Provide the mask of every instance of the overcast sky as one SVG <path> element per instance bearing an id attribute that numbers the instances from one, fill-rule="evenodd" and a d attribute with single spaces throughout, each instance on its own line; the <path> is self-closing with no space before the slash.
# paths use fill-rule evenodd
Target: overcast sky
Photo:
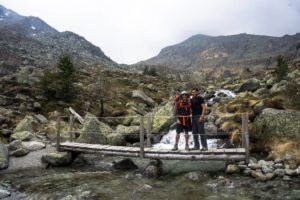
<path id="1" fill-rule="evenodd" d="M 222 35 L 229 35 L 243 33 L 278 36 L 300 32 L 300 0 L 0 0 L 0 4 L 21 14 L 27 16 L 38 16 L 59 31 L 72 31 L 84 37 L 88 40 L 102 49 L 104 53 L 118 63 L 122 63 L 131 64 L 157 55 L 161 49 L 167 46 L 181 42 L 191 36 L 199 33 L 213 36 Z"/>

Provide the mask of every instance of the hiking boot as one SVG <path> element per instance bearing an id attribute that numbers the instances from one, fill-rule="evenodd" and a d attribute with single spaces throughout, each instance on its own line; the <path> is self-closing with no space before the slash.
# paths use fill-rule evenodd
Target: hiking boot
<path id="1" fill-rule="evenodd" d="M 201 151 L 207 151 L 209 149 L 207 147 L 203 147 L 202 146 Z"/>
<path id="2" fill-rule="evenodd" d="M 189 145 L 186 145 L 185 148 L 185 150 L 189 151 L 190 150 Z"/>
<path id="3" fill-rule="evenodd" d="M 176 143 L 172 149 L 172 151 L 177 151 L 178 149 L 178 145 Z"/>
<path id="4" fill-rule="evenodd" d="M 194 147 L 190 150 L 199 150 L 199 147 Z"/>

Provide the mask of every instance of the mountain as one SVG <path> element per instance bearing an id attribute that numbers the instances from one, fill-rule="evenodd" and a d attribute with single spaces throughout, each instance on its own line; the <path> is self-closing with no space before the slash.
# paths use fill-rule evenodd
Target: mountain
<path id="1" fill-rule="evenodd" d="M 87 41 L 86 39 L 72 32 L 67 31 L 65 32 L 60 32 L 55 29 L 39 18 L 30 16 L 28 17 L 22 16 L 13 11 L 6 8 L 0 5 L 0 75 L 4 75 L 16 71 L 21 66 L 33 66 L 42 68 L 54 66 L 61 55 L 67 53 L 71 55 L 75 64 L 75 66 L 98 65 L 103 67 L 112 68 L 118 67 L 118 65 L 105 55 L 100 48 Z"/>
<path id="2" fill-rule="evenodd" d="M 242 34 L 227 36 L 217 36 L 215 37 L 203 35 L 195 35 L 178 44 L 164 48 L 158 55 L 145 61 L 137 63 L 137 65 L 152 65 L 169 67 L 175 69 L 185 69 L 189 67 L 195 68 L 217 66 L 245 66 L 268 65 L 275 60 L 274 58 L 280 54 L 285 56 L 290 59 L 294 58 L 296 54 L 296 47 L 300 42 L 300 33 L 291 36 L 287 35 L 280 37 L 262 36 L 258 35 Z"/>

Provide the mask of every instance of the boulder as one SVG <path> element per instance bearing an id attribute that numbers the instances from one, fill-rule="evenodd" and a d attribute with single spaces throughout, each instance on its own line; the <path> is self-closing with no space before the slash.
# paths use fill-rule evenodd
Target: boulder
<path id="1" fill-rule="evenodd" d="M 132 93 L 132 97 L 135 98 L 137 98 L 141 100 L 147 104 L 149 106 L 154 107 L 155 105 L 155 101 L 144 93 L 143 91 L 139 90 L 134 90 Z"/>
<path id="2" fill-rule="evenodd" d="M 274 169 L 273 168 L 266 165 L 263 165 L 262 167 L 262 171 L 264 174 L 271 173 L 272 173 Z"/>
<path id="3" fill-rule="evenodd" d="M 226 169 L 226 172 L 227 174 L 240 173 L 240 167 L 239 169 L 238 165 L 234 164 L 229 164 Z"/>
<path id="4" fill-rule="evenodd" d="M 256 133 L 255 135 L 257 135 L 269 137 L 270 135 L 274 136 L 278 136 L 281 137 L 286 136 L 295 138 L 300 137 L 300 111 L 286 110 L 281 110 L 269 108 L 265 108 L 262 112 L 254 121 L 254 125 Z"/>
<path id="5" fill-rule="evenodd" d="M 270 93 L 269 89 L 265 88 L 261 88 L 257 90 L 253 93 L 256 95 L 262 97 L 266 97 L 270 95 Z"/>
<path id="6" fill-rule="evenodd" d="M 267 177 L 263 174 L 260 172 L 255 171 L 251 171 L 251 176 L 253 177 L 258 181 L 259 181 L 263 182 L 267 180 Z"/>
<path id="7" fill-rule="evenodd" d="M 11 139 L 16 140 L 25 141 L 29 141 L 34 137 L 33 134 L 28 131 L 19 131 L 21 132 L 16 132 L 11 135 Z"/>
<path id="8" fill-rule="evenodd" d="M 29 151 L 23 144 L 20 140 L 16 140 L 12 142 L 11 142 L 8 147 L 10 156 L 20 157 L 23 156 L 27 155 L 29 152 Z"/>
<path id="9" fill-rule="evenodd" d="M 116 132 L 126 135 L 135 134 L 139 134 L 140 128 L 139 126 L 130 126 L 118 125 L 116 129 Z"/>
<path id="10" fill-rule="evenodd" d="M 116 162 L 113 163 L 113 167 L 116 169 L 120 169 L 133 170 L 138 169 L 138 167 L 131 159 L 127 158 L 120 161 Z"/>
<path id="11" fill-rule="evenodd" d="M 275 163 L 274 166 L 275 169 L 280 169 L 284 168 L 284 165 L 281 163 Z"/>
<path id="12" fill-rule="evenodd" d="M 155 113 L 153 115 L 152 132 L 156 133 L 172 125 L 175 121 L 174 115 L 173 112 L 173 103 L 170 101 L 163 106 L 159 107 Z"/>
<path id="13" fill-rule="evenodd" d="M 4 169 L 8 167 L 9 161 L 9 156 L 8 149 L 5 144 L 3 144 L 0 140 L 0 169 Z"/>
<path id="14" fill-rule="evenodd" d="M 285 174 L 285 170 L 283 169 L 275 169 L 274 172 L 275 175 L 279 177 L 283 177 Z"/>
<path id="15" fill-rule="evenodd" d="M 298 174 L 297 173 L 296 170 L 289 169 L 285 169 L 285 174 L 290 176 L 294 176 Z"/>
<path id="16" fill-rule="evenodd" d="M 199 179 L 199 177 L 197 173 L 195 172 L 189 172 L 189 173 L 185 175 L 188 179 L 194 181 L 198 181 Z"/>
<path id="17" fill-rule="evenodd" d="M 32 141 L 28 142 L 23 142 L 23 144 L 25 147 L 26 148 L 30 151 L 35 151 L 40 150 L 46 147 L 46 144 L 42 142 L 35 141 Z"/>
<path id="18" fill-rule="evenodd" d="M 14 151 L 21 148 L 24 148 L 24 146 L 20 140 L 16 140 L 12 142 L 8 145 L 8 150 L 10 151 Z"/>
<path id="19" fill-rule="evenodd" d="M 72 154 L 69 152 L 60 152 L 54 151 L 56 152 L 51 152 L 47 154 L 42 156 L 42 160 L 43 162 L 52 166 L 63 166 L 71 164 L 72 160 Z"/>
<path id="20" fill-rule="evenodd" d="M 242 84 L 238 90 L 238 92 L 244 92 L 248 91 L 253 92 L 260 88 L 261 87 L 260 82 L 258 79 L 252 78 L 246 81 L 246 82 Z"/>
<path id="21" fill-rule="evenodd" d="M 282 92 L 286 90 L 286 86 L 288 82 L 285 80 L 283 80 L 278 83 L 274 84 L 270 90 L 271 94 L 281 93 Z"/>
<path id="22" fill-rule="evenodd" d="M 267 180 L 271 180 L 277 176 L 273 173 L 266 173 L 265 176 L 266 176 Z"/>
<path id="23" fill-rule="evenodd" d="M 244 175 L 246 176 L 250 176 L 251 175 L 251 171 L 253 171 L 249 168 L 246 168 L 243 172 Z"/>
<path id="24" fill-rule="evenodd" d="M 47 124 L 48 122 L 47 118 L 44 116 L 40 114 L 38 114 L 34 116 L 39 123 L 43 124 Z"/>
<path id="25" fill-rule="evenodd" d="M 297 175 L 300 175 L 300 164 L 296 170 L 295 170 Z"/>
<path id="26" fill-rule="evenodd" d="M 162 162 L 159 160 L 153 160 L 155 159 L 151 160 L 147 167 L 145 169 L 143 173 L 143 175 L 144 175 L 151 178 L 157 178 L 162 175 L 163 168 L 162 167 Z"/>
<path id="27" fill-rule="evenodd" d="M 32 132 L 32 124 L 34 121 L 33 117 L 28 115 L 26 116 L 25 117 L 25 118 L 19 122 L 14 130 L 14 133 L 19 132 L 27 131 Z"/>
<path id="28" fill-rule="evenodd" d="M 257 163 L 250 163 L 249 162 L 248 167 L 254 170 L 261 169 L 261 165 Z"/>
<path id="29" fill-rule="evenodd" d="M 25 148 L 22 148 L 12 151 L 9 153 L 11 157 L 12 156 L 19 157 L 27 155 L 29 152 L 29 150 Z"/>
<path id="30" fill-rule="evenodd" d="M 87 114 L 85 118 L 84 124 L 83 127 L 80 131 L 80 136 L 77 140 L 77 141 L 82 143 L 97 144 L 106 144 L 107 142 L 106 137 L 107 135 L 112 133 L 113 131 L 110 127 L 102 122 L 101 122 L 94 116 L 90 114 Z"/>

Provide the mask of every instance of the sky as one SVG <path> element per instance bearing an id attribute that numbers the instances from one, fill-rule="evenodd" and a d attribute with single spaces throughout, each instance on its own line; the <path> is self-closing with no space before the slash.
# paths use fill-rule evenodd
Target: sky
<path id="1" fill-rule="evenodd" d="M 230 35 L 242 33 L 276 36 L 282 36 L 286 34 L 294 34 L 300 31 L 300 0 L 0 0 L 0 4 L 22 15 L 39 17 L 51 26 L 60 31 L 72 31 L 86 38 L 87 40 L 100 47 L 108 57 L 119 63 L 130 64 L 156 56 L 162 48 L 179 43 L 193 35 L 202 34 L 214 36 L 223 35 Z"/>

